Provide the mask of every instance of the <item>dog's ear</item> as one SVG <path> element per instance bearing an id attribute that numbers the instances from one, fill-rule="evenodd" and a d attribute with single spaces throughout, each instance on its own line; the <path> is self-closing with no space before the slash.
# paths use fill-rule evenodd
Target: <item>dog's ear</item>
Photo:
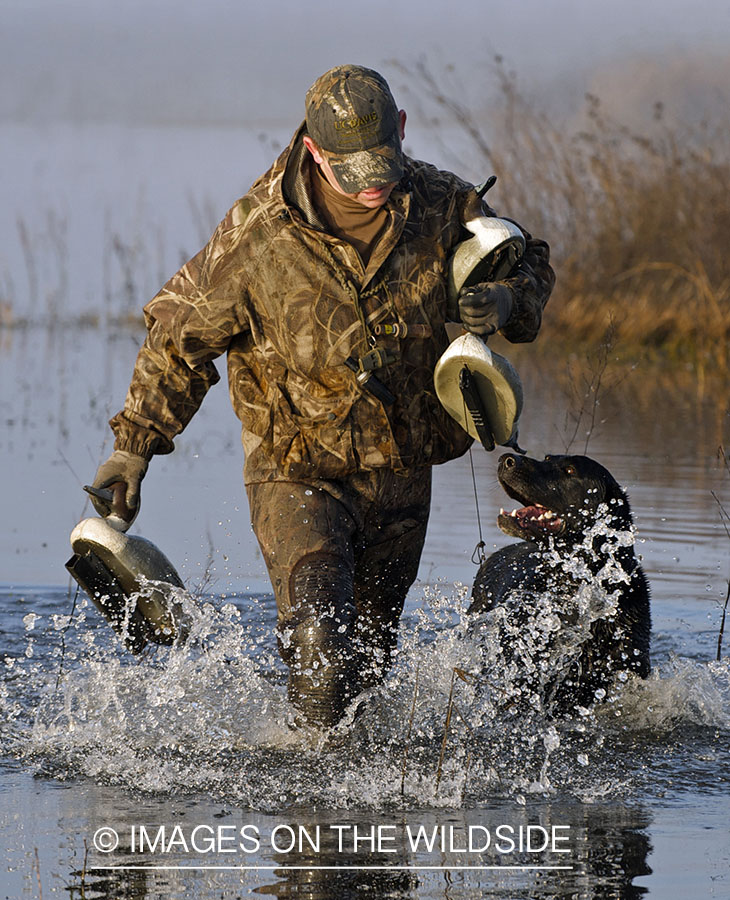
<path id="1" fill-rule="evenodd" d="M 617 524 L 631 525 L 632 520 L 628 496 L 610 472 L 602 465 L 590 457 L 582 456 L 570 457 L 571 462 L 577 467 L 579 472 L 592 482 L 598 490 L 594 496 L 607 504 L 612 517 L 617 520 Z"/>

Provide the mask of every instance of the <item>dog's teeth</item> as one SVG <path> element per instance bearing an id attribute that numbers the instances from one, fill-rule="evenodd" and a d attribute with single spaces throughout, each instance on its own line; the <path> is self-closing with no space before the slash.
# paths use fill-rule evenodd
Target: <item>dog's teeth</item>
<path id="1" fill-rule="evenodd" d="M 505 512 L 504 508 L 500 508 L 499 514 L 502 516 L 506 515 L 505 514 Z"/>

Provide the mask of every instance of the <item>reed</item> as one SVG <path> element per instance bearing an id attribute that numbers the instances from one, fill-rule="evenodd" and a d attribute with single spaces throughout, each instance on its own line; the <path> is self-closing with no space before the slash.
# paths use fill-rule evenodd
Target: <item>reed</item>
<path id="1" fill-rule="evenodd" d="M 419 686 L 420 662 L 416 666 L 414 685 L 414 690 L 412 703 L 408 722 L 408 726 L 405 741 L 401 776 L 400 795 L 405 797 L 405 784 L 407 773 L 408 756 L 409 752 L 417 701 L 418 700 Z"/>
<path id="2" fill-rule="evenodd" d="M 722 607 L 721 618 L 718 635 L 716 658 L 717 662 L 720 662 L 722 657 L 722 650 L 728 607 L 730 603 L 730 579 L 728 579 L 728 584 L 724 603 Z M 726 534 L 730 540 L 730 530 L 727 525 L 730 523 L 730 515 L 722 503 L 714 492 L 712 492 L 715 500 L 719 507 L 721 519 Z M 718 449 L 718 456 L 722 461 L 726 471 L 730 473 L 730 464 L 724 448 L 722 445 Z"/>
<path id="3" fill-rule="evenodd" d="M 451 731 L 451 725 L 454 713 L 456 713 L 466 728 L 469 735 L 473 737 L 473 730 L 455 702 L 454 695 L 457 677 L 467 684 L 473 684 L 474 678 L 468 673 L 457 667 L 453 667 L 452 671 L 445 723 L 435 779 L 434 796 L 438 793 L 443 774 L 443 767 L 447 745 Z M 471 751 L 467 755 L 464 771 L 464 781 L 462 785 L 462 800 L 466 787 L 471 761 Z"/>
<path id="4" fill-rule="evenodd" d="M 554 349 L 599 343 L 610 321 L 623 354 L 691 364 L 728 373 L 730 326 L 730 258 L 725 249 L 730 228 L 730 122 L 725 111 L 716 122 L 693 125 L 668 121 L 659 102 L 649 110 L 640 128 L 631 128 L 605 113 L 600 98 L 587 94 L 583 113 L 571 127 L 546 113 L 521 92 L 516 78 L 497 57 L 492 75 L 501 88 L 489 113 L 479 114 L 444 90 L 426 62 L 419 63 L 414 71 L 445 133 L 460 132 L 485 175 L 494 172 L 500 179 L 489 201 L 549 241 L 558 280 L 542 326 Z"/>

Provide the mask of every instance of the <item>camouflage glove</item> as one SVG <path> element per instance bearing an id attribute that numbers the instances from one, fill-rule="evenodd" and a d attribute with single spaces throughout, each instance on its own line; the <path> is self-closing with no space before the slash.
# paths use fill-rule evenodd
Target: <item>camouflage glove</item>
<path id="1" fill-rule="evenodd" d="M 506 285 L 498 283 L 482 283 L 466 288 L 461 292 L 458 302 L 460 318 L 467 330 L 474 334 L 486 336 L 490 335 L 501 329 L 508 321 L 511 315 L 514 303 L 512 292 Z"/>
<path id="2" fill-rule="evenodd" d="M 130 524 L 139 511 L 140 501 L 140 484 L 146 473 L 148 466 L 148 461 L 142 457 L 125 451 L 115 450 L 111 455 L 98 469 L 93 484 L 93 488 L 103 490 L 118 484 L 124 484 L 123 503 L 108 502 L 91 493 L 91 500 L 96 510 L 103 518 L 113 513 Z"/>

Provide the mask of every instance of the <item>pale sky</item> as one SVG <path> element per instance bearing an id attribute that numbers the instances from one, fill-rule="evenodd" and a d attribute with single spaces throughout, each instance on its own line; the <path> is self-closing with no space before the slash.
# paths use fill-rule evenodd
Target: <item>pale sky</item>
<path id="1" fill-rule="evenodd" d="M 730 39 L 730 3 L 720 0 L 501 0 L 368 0 L 344 3 L 333 0 L 213 0 L 187 4 L 171 0 L 0 0 L 0 119 L 103 119 L 119 121 L 238 122 L 248 116 L 260 123 L 300 119 L 306 87 L 327 68 L 347 61 L 369 65 L 385 73 L 398 97 L 398 86 L 407 82 L 392 61 L 397 60 L 409 67 L 424 56 L 437 73 L 453 63 L 456 83 L 474 103 L 489 89 L 489 62 L 500 53 L 531 91 L 549 93 L 555 101 L 581 95 L 595 67 L 621 70 L 622 59 L 650 58 L 655 68 L 689 59 L 726 58 Z"/>

